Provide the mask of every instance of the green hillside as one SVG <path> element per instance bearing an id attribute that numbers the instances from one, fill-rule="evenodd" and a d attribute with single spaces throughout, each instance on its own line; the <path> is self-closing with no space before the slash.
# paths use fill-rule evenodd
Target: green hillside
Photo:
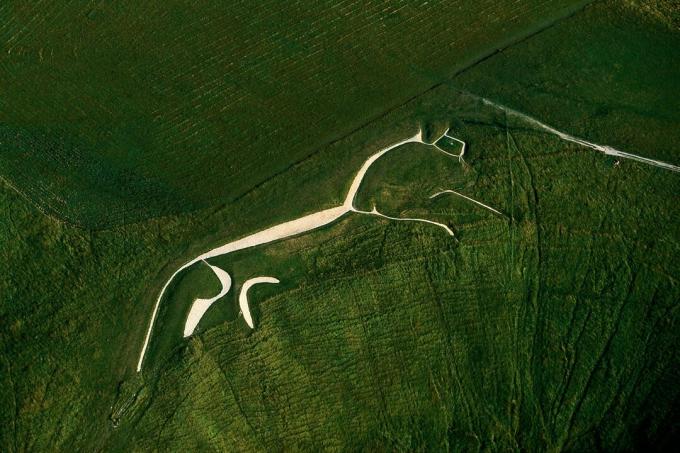
<path id="1" fill-rule="evenodd" d="M 4 2 L 0 9 L 0 85 L 4 87 L 0 109 L 0 140 L 5 148 L 0 161 L 3 177 L 45 212 L 74 224 L 99 229 L 153 217 L 227 204 L 306 159 L 330 143 L 343 138 L 438 83 L 475 60 L 581 7 L 583 0 L 443 2 L 289 2 L 284 6 L 274 2 L 171 1 L 141 5 L 137 1 L 107 2 Z"/>
<path id="2" fill-rule="evenodd" d="M 561 138 L 549 129 L 640 156 L 679 166 L 680 83 L 678 9 L 672 1 L 597 1 L 592 3 L 557 1 L 477 2 L 293 2 L 284 7 L 273 2 L 171 2 L 161 6 L 134 2 L 7 2 L 0 11 L 0 191 L 0 451 L 667 451 L 678 442 L 680 253 L 680 173 L 611 155 Z M 161 303 L 142 372 L 135 370 L 156 298 L 170 275 L 184 263 L 211 248 L 305 214 L 340 205 L 358 168 L 374 152 L 419 130 L 430 140 L 447 130 L 466 144 L 464 162 L 422 144 L 403 145 L 372 165 L 359 192 L 356 208 L 395 217 L 428 219 L 453 230 L 453 238 L 436 225 L 385 219 L 354 212 L 326 227 L 289 239 L 207 260 L 231 274 L 233 288 L 208 311 L 193 338 L 182 339 L 182 328 L 193 299 L 215 295 L 220 285 L 205 264 L 197 263 L 174 279 Z M 256 328 L 249 329 L 239 314 L 238 295 L 246 279 L 264 275 L 278 277 L 280 284 L 255 286 L 249 293 Z M 430 195 L 449 188 L 457 194 Z"/>

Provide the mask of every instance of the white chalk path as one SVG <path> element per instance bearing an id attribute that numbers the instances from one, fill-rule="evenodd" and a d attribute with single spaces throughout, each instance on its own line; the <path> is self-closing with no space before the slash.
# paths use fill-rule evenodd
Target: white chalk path
<path id="1" fill-rule="evenodd" d="M 365 213 L 355 210 L 354 205 L 356 195 L 366 173 L 372 164 L 388 152 L 408 143 L 418 143 L 430 146 L 435 146 L 423 140 L 422 131 L 418 131 L 415 135 L 381 149 L 366 160 L 355 176 L 343 204 L 337 207 L 328 209 L 301 217 L 269 228 L 223 245 L 196 257 L 178 268 L 165 283 L 160 292 L 154 307 L 138 362 L 137 371 L 140 372 L 162 298 L 170 283 L 177 274 L 199 261 L 203 261 L 214 257 L 276 241 L 294 236 L 328 225 L 350 212 Z M 210 306 L 206 301 L 214 302 L 216 298 L 211 299 L 199 299 L 195 300 L 189 312 L 194 314 L 191 318 L 191 324 L 187 318 L 184 332 L 193 332 L 200 319 Z M 441 151 L 450 156 L 462 158 L 436 147 Z M 437 224 L 448 230 L 449 234 L 454 234 L 445 225 Z M 438 141 L 447 134 L 448 130 L 434 141 Z M 409 221 L 424 221 L 424 219 L 409 219 Z M 370 212 L 374 215 L 380 215 L 386 218 L 390 217 Z M 194 310 L 195 303 L 200 305 Z M 396 220 L 403 219 L 389 218 Z"/>
<path id="2" fill-rule="evenodd" d="M 454 236 L 454 232 L 447 226 L 441 223 L 424 219 L 416 218 L 408 218 L 394 217 L 383 214 L 379 212 L 375 206 L 371 211 L 364 211 L 352 208 L 352 211 L 360 214 L 371 215 L 380 217 L 391 220 L 398 221 L 414 222 L 425 223 L 437 226 L 445 230 L 450 236 Z"/>
<path id="3" fill-rule="evenodd" d="M 254 325 L 250 311 L 247 296 L 248 291 L 253 285 L 263 283 L 277 284 L 281 282 L 277 279 L 272 277 L 263 276 L 249 279 L 243 285 L 239 294 L 239 306 L 244 319 L 250 328 L 254 328 Z"/>
<path id="4" fill-rule="evenodd" d="M 566 141 L 572 142 L 595 150 L 611 156 L 634 160 L 649 165 L 680 173 L 680 167 L 664 162 L 621 151 L 606 145 L 599 145 L 560 131 L 528 115 L 492 101 L 485 98 L 478 97 L 484 104 L 492 106 L 505 112 L 510 115 L 520 118 L 535 126 L 545 131 L 557 136 Z"/>
<path id="5" fill-rule="evenodd" d="M 501 212 L 481 202 L 451 189 L 447 189 L 434 194 L 429 197 L 431 199 L 435 198 L 443 194 L 454 194 L 465 199 L 486 209 L 490 211 L 500 215 L 506 218 L 508 217 Z"/>

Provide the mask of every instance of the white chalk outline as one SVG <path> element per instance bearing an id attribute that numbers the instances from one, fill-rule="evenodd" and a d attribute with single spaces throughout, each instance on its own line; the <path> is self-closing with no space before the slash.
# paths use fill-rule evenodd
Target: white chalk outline
<path id="1" fill-rule="evenodd" d="M 425 223 L 437 226 L 443 228 L 450 236 L 454 236 L 454 232 L 447 226 L 441 223 L 425 219 L 415 218 L 410 218 L 394 217 L 383 214 L 379 212 L 374 205 L 371 211 L 365 211 L 352 208 L 352 211 L 361 214 L 368 215 L 372 215 L 380 217 L 391 220 L 397 221 L 416 222 Z"/>
<path id="2" fill-rule="evenodd" d="M 260 277 L 257 277 L 246 280 L 241 289 L 239 296 L 239 306 L 244 319 L 249 327 L 253 330 L 254 325 L 250 311 L 247 296 L 248 290 L 253 286 L 257 284 L 267 283 L 272 284 L 277 284 L 281 282 L 273 277 L 264 276 Z"/>
<path id="3" fill-rule="evenodd" d="M 458 157 L 433 144 L 445 136 L 460 141 L 448 135 L 449 128 L 444 133 L 431 143 L 424 142 L 421 129 L 411 137 L 392 144 L 375 153 L 366 160 L 355 176 L 343 204 L 340 206 L 313 213 L 291 221 L 285 222 L 228 243 L 202 254 L 179 267 L 170 277 L 163 286 L 155 303 L 137 366 L 137 372 L 141 371 L 142 366 L 162 297 L 171 282 L 178 273 L 199 261 L 204 261 L 211 258 L 298 235 L 316 229 L 334 222 L 348 213 L 355 212 L 362 214 L 376 215 L 393 220 L 418 221 L 429 223 L 442 227 L 452 236 L 452 231 L 444 225 L 422 219 L 403 219 L 386 216 L 377 212 L 367 212 L 358 210 L 353 206 L 357 193 L 365 175 L 372 164 L 388 152 L 408 143 L 418 143 L 434 147 L 447 155 L 461 159 L 464 149 Z M 192 304 L 190 315 L 194 310 L 194 306 L 198 301 L 199 305 L 190 321 L 194 329 L 209 307 L 204 301 L 216 299 L 196 299 Z M 189 324 L 187 317 L 186 332 Z M 215 266 L 210 266 L 213 271 Z M 220 294 L 224 291 L 224 285 Z"/>
<path id="4" fill-rule="evenodd" d="M 435 193 L 428 198 L 432 199 L 444 194 L 454 194 L 480 206 L 490 211 L 500 215 L 506 218 L 508 217 L 501 212 L 479 201 L 451 189 L 448 189 Z"/>
<path id="5" fill-rule="evenodd" d="M 465 152 L 466 146 L 465 142 L 455 137 L 448 135 L 448 131 L 451 129 L 447 129 L 447 131 L 440 137 L 436 141 L 432 143 L 433 146 L 443 153 L 451 157 L 457 157 L 460 163 L 465 164 L 463 157 Z M 436 143 L 440 141 L 444 137 L 451 139 L 461 144 L 462 146 L 460 154 L 456 156 L 455 154 L 446 151 L 437 145 Z"/>
<path id="6" fill-rule="evenodd" d="M 368 215 L 374 215 L 392 220 L 425 222 L 444 228 L 451 236 L 454 233 L 445 225 L 423 219 L 395 218 L 379 213 L 375 207 L 370 211 L 362 211 L 353 207 L 356 195 L 366 173 L 372 164 L 386 153 L 402 145 L 409 143 L 419 143 L 434 147 L 448 156 L 455 157 L 464 165 L 465 142 L 449 135 L 447 130 L 431 143 L 424 142 L 421 129 L 411 137 L 388 146 L 380 150 L 367 159 L 357 173 L 353 180 L 343 205 L 314 213 L 266 229 L 237 240 L 233 241 L 202 254 L 178 268 L 166 282 L 157 298 L 137 366 L 137 372 L 141 371 L 142 364 L 163 294 L 174 277 L 183 270 L 199 261 L 294 236 L 330 224 L 350 212 Z M 484 98 L 474 96 L 486 104 L 518 117 L 564 140 L 584 146 L 609 155 L 636 161 L 675 172 L 680 172 L 680 167 L 660 161 L 621 151 L 606 145 L 596 144 L 560 131 L 530 116 Z M 444 136 L 461 143 L 462 147 L 461 153 L 457 156 L 436 145 Z M 452 193 L 501 215 L 505 215 L 485 204 L 452 190 L 436 193 L 431 198 L 446 193 Z M 192 306 L 198 302 L 201 308 L 209 299 L 197 299 Z M 210 305 L 206 305 L 205 310 L 200 309 L 204 313 Z M 215 271 L 214 266 L 209 266 Z"/>
<path id="7" fill-rule="evenodd" d="M 203 261 L 213 272 L 219 280 L 222 287 L 218 295 L 208 299 L 195 299 L 192 305 L 191 310 L 185 324 L 184 331 L 184 336 L 185 338 L 192 335 L 202 316 L 213 303 L 228 293 L 232 282 L 231 276 L 225 271 L 218 267 L 210 264 L 203 260 Z"/>

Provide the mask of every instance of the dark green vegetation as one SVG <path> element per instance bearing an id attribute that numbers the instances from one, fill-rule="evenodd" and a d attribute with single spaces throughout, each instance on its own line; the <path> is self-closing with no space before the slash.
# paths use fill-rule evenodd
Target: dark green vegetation
<path id="1" fill-rule="evenodd" d="M 230 13 L 231 21 L 204 7 L 182 17 L 171 6 L 162 14 L 133 8 L 135 20 L 108 20 L 95 9 L 82 16 L 57 6 L 25 7 L 2 5 L 4 50 L 0 59 L 1 176 L 48 212 L 81 224 L 112 227 L 98 231 L 77 228 L 43 215 L 6 183 L 0 193 L 0 295 L 0 447 L 1 451 L 292 450 L 588 450 L 669 449 L 678 438 L 678 313 L 680 262 L 679 175 L 628 161 L 621 162 L 534 130 L 529 125 L 481 103 L 477 95 L 495 100 L 571 133 L 633 153 L 679 163 L 677 122 L 680 117 L 677 13 L 670 2 L 598 2 L 456 75 L 452 80 L 383 115 L 387 110 L 484 56 L 483 50 L 551 23 L 545 12 L 557 4 L 521 3 L 516 13 L 494 1 L 457 14 L 433 2 L 386 23 L 384 42 L 332 36 L 322 39 L 376 47 L 356 63 L 352 53 L 324 54 L 283 71 L 276 62 L 292 42 L 251 65 L 236 82 L 225 67 L 238 53 L 220 48 L 223 25 L 262 18 L 275 28 L 309 31 L 299 16 L 266 18 L 255 11 Z M 164 304 L 149 360 L 141 376 L 133 373 L 153 303 L 164 280 L 183 262 L 210 247 L 305 213 L 339 204 L 357 167 L 376 148 L 413 132 L 419 123 L 435 134 L 448 125 L 469 144 L 466 169 L 441 156 L 429 158 L 410 145 L 375 167 L 360 195 L 361 207 L 400 216 L 423 215 L 454 227 L 455 241 L 435 227 L 351 215 L 331 228 L 262 248 L 212 260 L 234 276 L 233 291 L 209 313 L 197 337 L 181 342 L 181 326 L 191 298 L 208 295 L 216 284 L 201 264 L 177 281 Z M 256 329 L 251 333 L 237 316 L 235 297 L 245 277 L 275 275 L 282 283 L 252 288 Z M 427 200 L 431 188 L 457 189 L 506 213 L 508 220 L 452 196 Z M 215 80 L 248 93 L 243 104 L 219 96 Z M 329 20 L 328 33 L 350 29 L 352 18 Z M 255 47 L 266 25 L 239 38 Z M 53 68 L 40 70 L 40 54 L 47 65 L 50 45 L 55 48 Z M 164 40 L 171 45 L 153 60 L 148 51 Z M 119 41 L 92 39 L 119 29 Z M 291 74 L 287 86 L 265 78 Z M 215 47 L 202 35 L 214 26 Z M 368 38 L 380 34 L 368 26 L 360 31 Z M 86 21 L 103 21 L 84 35 Z M 527 23 L 501 20 L 518 13 Z M 295 68 L 320 79 L 296 75 Z"/>
<path id="2" fill-rule="evenodd" d="M 348 135 L 372 119 L 412 98 L 476 59 L 578 8 L 584 0 L 507 1 L 504 8 L 495 0 L 414 3 L 406 0 L 387 5 L 381 0 L 354 2 L 289 2 L 285 9 L 271 2 L 171 1 L 141 7 L 136 0 L 72 5 L 59 0 L 33 4 L 9 1 L 0 6 L 1 28 L 0 86 L 5 87 L 0 105 L 0 121 L 8 127 L 1 131 L 3 176 L 45 211 L 76 224 L 99 228 L 232 201 L 305 159 L 328 143 Z"/>

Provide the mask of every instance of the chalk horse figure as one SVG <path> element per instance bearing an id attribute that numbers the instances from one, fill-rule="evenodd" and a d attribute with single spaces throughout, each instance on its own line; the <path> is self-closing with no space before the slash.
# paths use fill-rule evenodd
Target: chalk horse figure
<path id="1" fill-rule="evenodd" d="M 208 263 L 207 259 L 272 242 L 305 233 L 332 223 L 351 212 L 367 215 L 371 215 L 397 221 L 421 222 L 431 224 L 442 229 L 449 235 L 454 236 L 453 232 L 447 225 L 424 219 L 390 217 L 379 212 L 375 207 L 370 211 L 363 211 L 356 208 L 354 204 L 357 193 L 365 175 L 371 165 L 387 153 L 405 144 L 416 143 L 433 147 L 438 151 L 457 159 L 464 165 L 465 142 L 450 135 L 448 130 L 431 142 L 425 142 L 421 129 L 414 135 L 381 149 L 368 158 L 360 168 L 354 178 L 342 205 L 327 209 L 279 224 L 225 244 L 200 255 L 184 264 L 173 273 L 162 288 L 155 304 L 136 370 L 141 371 L 145 355 L 162 298 L 170 283 L 177 274 L 196 263 L 202 261 L 212 270 L 221 283 L 222 288 L 218 294 L 208 299 L 197 298 L 193 301 L 184 328 L 184 338 L 191 336 L 202 318 L 212 304 L 228 293 L 232 282 L 230 275 L 222 269 Z M 274 284 L 279 282 L 276 278 L 263 276 L 247 280 L 242 286 L 239 296 L 239 307 L 244 319 L 250 328 L 254 327 L 247 298 L 247 292 L 253 285 L 265 283 Z M 462 145 L 460 153 L 456 156 L 436 144 L 445 137 Z M 477 201 L 451 190 L 447 190 L 434 194 L 431 198 L 446 193 L 453 193 L 499 214 L 501 213 Z"/>

